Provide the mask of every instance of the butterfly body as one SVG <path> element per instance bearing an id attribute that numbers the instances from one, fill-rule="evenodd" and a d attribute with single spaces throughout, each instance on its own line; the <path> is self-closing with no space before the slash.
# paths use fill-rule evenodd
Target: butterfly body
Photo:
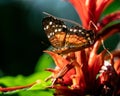
<path id="1" fill-rule="evenodd" d="M 86 48 L 90 46 L 94 43 L 95 37 L 95 35 L 93 31 L 91 30 L 86 30 L 81 27 L 82 26 L 77 26 L 69 28 L 65 25 L 63 21 L 51 16 L 47 16 L 49 17 L 44 18 L 42 22 L 43 28 L 44 26 L 45 33 L 46 33 L 49 40 L 51 44 L 54 48 L 54 50 L 51 50 L 55 52 L 55 53 L 62 54 L 66 54 L 66 53 L 78 51 Z"/>

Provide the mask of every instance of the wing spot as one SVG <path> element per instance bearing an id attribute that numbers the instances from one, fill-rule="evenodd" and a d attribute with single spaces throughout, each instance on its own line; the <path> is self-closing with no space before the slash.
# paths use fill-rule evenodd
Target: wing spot
<path id="1" fill-rule="evenodd" d="M 54 35 L 52 34 L 54 33 L 50 33 L 50 36 Z"/>
<path id="2" fill-rule="evenodd" d="M 48 35 L 48 39 L 49 38 L 52 36 Z"/>
<path id="3" fill-rule="evenodd" d="M 63 30 L 61 29 L 60 27 L 58 30 L 59 32 Z"/>
<path id="4" fill-rule="evenodd" d="M 91 40 L 89 36 L 87 39 L 90 40 Z"/>
<path id="5" fill-rule="evenodd" d="M 46 28 L 47 30 L 49 27 L 49 25 L 47 25 Z"/>
<path id="6" fill-rule="evenodd" d="M 66 28 L 66 25 L 63 25 L 64 28 Z"/>
<path id="7" fill-rule="evenodd" d="M 86 33 L 82 32 L 80 33 L 84 35 Z"/>
<path id="8" fill-rule="evenodd" d="M 62 25 L 59 25 L 59 27 L 62 27 Z"/>
<path id="9" fill-rule="evenodd" d="M 52 25 L 52 21 L 48 23 L 50 24 L 48 25 Z"/>
<path id="10" fill-rule="evenodd" d="M 82 30 L 79 30 L 79 32 L 82 32 Z"/>
<path id="11" fill-rule="evenodd" d="M 52 32 L 52 35 L 54 35 L 54 32 Z"/>
<path id="12" fill-rule="evenodd" d="M 45 26 L 44 29 L 45 30 L 46 30 Z"/>
<path id="13" fill-rule="evenodd" d="M 55 29 L 55 33 L 56 32 L 59 30 Z"/>
<path id="14" fill-rule="evenodd" d="M 55 26 L 56 25 L 51 26 L 54 28 Z"/>
<path id="15" fill-rule="evenodd" d="M 71 33 L 73 30 L 74 29 L 70 29 Z"/>
<path id="16" fill-rule="evenodd" d="M 90 42 L 89 40 L 90 44 L 93 44 L 93 41 L 90 40 Z"/>
<path id="17" fill-rule="evenodd" d="M 73 32 L 77 32 L 77 30 L 75 28 Z"/>
<path id="18" fill-rule="evenodd" d="M 86 36 L 88 37 L 90 34 L 87 33 Z"/>

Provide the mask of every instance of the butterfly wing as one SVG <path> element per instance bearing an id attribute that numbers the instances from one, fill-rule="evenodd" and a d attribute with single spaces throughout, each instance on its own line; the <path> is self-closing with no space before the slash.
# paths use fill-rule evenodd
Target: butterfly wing
<path id="1" fill-rule="evenodd" d="M 94 37 L 95 39 L 94 32 L 91 30 L 86 30 L 81 27 L 77 26 L 76 27 L 70 28 L 68 34 L 67 32 L 66 41 L 66 45 L 73 47 L 82 47 L 83 45 L 83 47 L 88 45 L 92 45 L 94 42 Z"/>
<path id="2" fill-rule="evenodd" d="M 50 42 L 54 48 L 55 49 L 51 51 L 53 51 L 60 54 L 64 54 L 66 53 L 73 52 L 84 49 L 91 46 L 94 43 L 95 39 L 95 35 L 93 31 L 91 30 L 86 30 L 79 26 L 73 27 L 69 29 L 66 26 L 63 21 L 57 19 L 54 17 L 51 16 L 44 18 L 42 22 L 43 28 L 44 26 L 45 33 L 46 33 L 48 38 Z"/>
<path id="3" fill-rule="evenodd" d="M 91 30 L 86 30 L 81 27 L 77 26 L 75 27 L 70 28 L 68 32 L 67 33 L 65 40 L 65 44 L 64 47 L 62 47 L 59 51 L 59 49 L 55 52 L 60 53 L 66 54 L 64 53 L 66 53 L 78 51 L 86 48 L 91 46 L 94 42 L 95 38 L 95 35 L 93 31 Z"/>
<path id="4" fill-rule="evenodd" d="M 62 48 L 60 47 L 64 46 L 65 42 L 65 39 L 67 30 L 66 26 L 63 21 L 57 19 L 51 16 L 49 17 L 47 17 L 43 19 L 42 24 L 44 28 L 45 32 L 46 33 L 49 40 L 53 47 L 58 48 Z"/>

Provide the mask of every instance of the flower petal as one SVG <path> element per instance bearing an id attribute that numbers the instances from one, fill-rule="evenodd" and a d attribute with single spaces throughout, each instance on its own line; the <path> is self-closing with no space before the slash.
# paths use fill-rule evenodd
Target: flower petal
<path id="1" fill-rule="evenodd" d="M 100 41 L 97 41 L 94 46 L 92 52 L 91 50 L 91 54 L 90 54 L 88 63 L 89 69 L 89 77 L 90 75 L 89 79 L 91 82 L 91 84 L 94 84 L 96 77 L 100 69 L 103 64 L 104 60 L 104 56 L 106 52 L 106 51 L 101 52 L 98 56 L 97 51 L 100 45 Z M 88 80 L 88 82 L 89 82 L 89 81 Z"/>
<path id="2" fill-rule="evenodd" d="M 103 40 L 118 32 L 120 32 L 120 23 L 116 24 L 115 24 L 105 29 L 99 33 L 97 34 L 96 38 L 99 39 L 102 37 Z"/>
<path id="3" fill-rule="evenodd" d="M 114 67 L 118 75 L 120 76 L 120 59 L 119 59 L 115 62 Z"/>
<path id="4" fill-rule="evenodd" d="M 111 22 L 116 20 L 120 20 L 120 11 L 116 11 L 118 12 L 114 12 L 104 17 L 100 22 L 101 23 L 98 23 L 99 30 L 100 30 L 105 27 L 105 26 Z"/>
<path id="5" fill-rule="evenodd" d="M 97 22 L 98 20 L 99 19 L 101 14 L 103 11 L 104 10 L 106 10 L 104 9 L 114 1 L 112 0 L 96 0 L 97 2 L 96 1 L 96 5 L 95 18 Z"/>
<path id="6" fill-rule="evenodd" d="M 60 68 L 62 68 L 66 65 L 69 64 L 69 61 L 68 61 L 62 57 L 62 56 L 50 51 L 46 50 L 44 52 L 48 53 L 50 56 L 51 54 L 51 56 L 54 60 L 55 64 Z"/>

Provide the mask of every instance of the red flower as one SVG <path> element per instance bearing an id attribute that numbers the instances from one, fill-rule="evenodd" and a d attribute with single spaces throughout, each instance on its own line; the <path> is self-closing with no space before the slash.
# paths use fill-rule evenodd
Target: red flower
<path id="1" fill-rule="evenodd" d="M 89 94 L 94 95 L 105 94 L 109 94 L 109 89 L 114 91 L 111 94 L 117 95 L 115 94 L 120 94 L 120 87 L 115 85 L 119 85 L 120 79 L 120 55 L 120 51 L 119 51 L 111 53 L 110 54 L 107 49 L 103 50 L 102 52 L 98 54 L 97 52 L 101 44 L 101 40 L 105 40 L 108 37 L 117 32 L 120 32 L 120 22 L 111 26 L 109 26 L 105 28 L 110 22 L 120 19 L 120 11 L 115 12 L 111 13 L 104 17 L 105 18 L 100 19 L 100 17 L 105 8 L 113 2 L 113 0 L 69 0 L 69 1 L 75 8 L 79 15 L 82 22 L 83 27 L 87 29 L 91 29 L 95 31 L 96 33 L 96 41 L 93 46 L 83 49 L 85 50 L 80 50 L 76 52 L 72 52 L 65 55 L 59 55 L 53 52 L 49 51 L 44 51 L 51 55 L 54 60 L 56 65 L 56 69 L 46 69 L 49 71 L 53 72 L 53 77 L 52 75 L 53 80 L 53 84 L 52 88 L 54 88 L 57 90 L 56 93 L 58 96 L 62 94 L 62 95 L 67 96 L 77 96 Z M 105 66 L 104 64 L 109 61 L 105 61 L 107 60 L 111 60 L 109 62 L 111 66 Z M 118 57 L 118 60 L 113 58 Z M 101 89 L 98 91 L 99 87 Z M 106 55 L 106 53 L 109 53 L 109 54 Z"/>

